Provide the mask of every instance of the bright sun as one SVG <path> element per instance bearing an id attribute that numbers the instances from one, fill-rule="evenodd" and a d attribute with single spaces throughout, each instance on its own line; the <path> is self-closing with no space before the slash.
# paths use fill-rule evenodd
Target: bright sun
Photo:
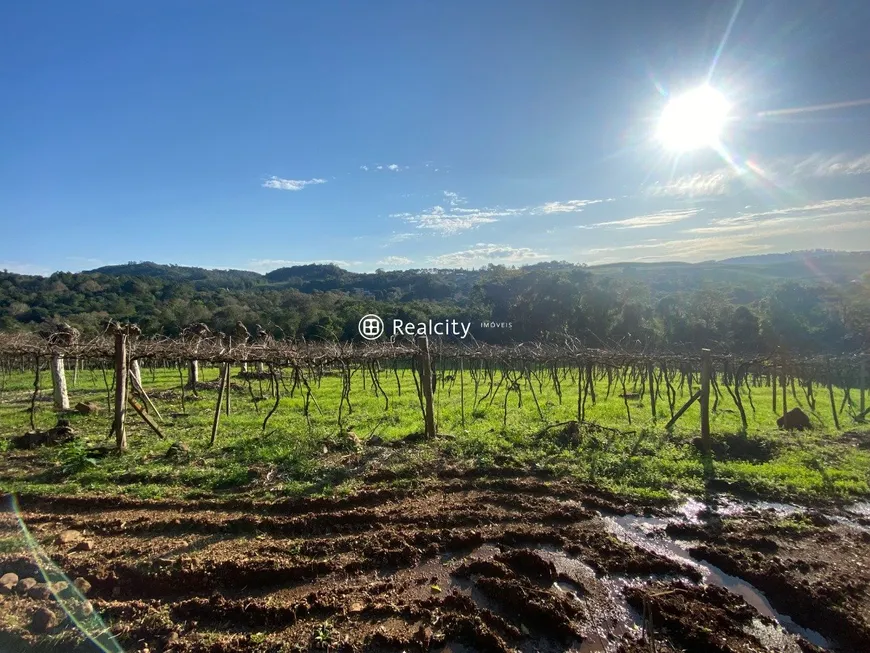
<path id="1" fill-rule="evenodd" d="M 684 152 L 706 147 L 714 147 L 719 143 L 719 139 L 728 117 L 729 106 L 722 94 L 709 86 L 704 85 L 671 100 L 663 111 L 658 125 L 657 138 L 666 149 L 677 152 Z"/>

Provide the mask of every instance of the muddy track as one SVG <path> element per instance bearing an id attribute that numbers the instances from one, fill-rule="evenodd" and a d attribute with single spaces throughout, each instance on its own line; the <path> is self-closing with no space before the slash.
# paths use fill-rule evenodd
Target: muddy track
<path id="1" fill-rule="evenodd" d="M 494 479 L 447 473 L 411 489 L 370 489 L 348 497 L 283 500 L 267 503 L 244 500 L 210 501 L 137 501 L 112 497 L 20 498 L 20 513 L 37 544 L 69 579 L 84 578 L 90 585 L 87 597 L 124 650 L 175 651 L 288 651 L 294 650 L 399 651 L 648 651 L 653 641 L 658 650 L 736 651 L 815 650 L 805 639 L 784 634 L 777 624 L 730 592 L 698 583 L 704 577 L 696 566 L 617 537 L 605 515 L 664 514 L 662 506 L 640 506 L 594 488 L 509 473 Z M 26 650 L 35 645 L 66 651 L 82 638 L 56 602 L 13 593 L 0 597 L 7 619 L 0 627 L 0 647 Z M 0 553 L 0 572 L 39 578 L 32 553 Z M 46 606 L 57 616 L 45 636 L 32 633 L 31 614 Z M 837 626 L 852 630 L 839 640 L 847 646 L 863 641 L 860 622 L 839 620 Z M 715 534 L 698 525 L 689 528 L 700 547 L 710 546 Z M 18 532 L 12 513 L 6 513 L 3 536 Z M 72 530 L 65 544 L 58 543 L 58 534 Z M 851 606 L 867 611 L 859 598 Z"/>

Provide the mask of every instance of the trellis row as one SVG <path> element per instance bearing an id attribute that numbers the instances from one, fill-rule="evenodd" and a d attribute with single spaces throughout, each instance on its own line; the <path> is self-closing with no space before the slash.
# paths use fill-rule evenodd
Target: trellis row
<path id="1" fill-rule="evenodd" d="M 433 388 L 436 382 L 455 384 L 459 372 L 462 420 L 465 424 L 465 371 L 474 382 L 473 405 L 492 404 L 501 387 L 505 387 L 504 414 L 506 426 L 508 396 L 515 394 L 521 406 L 523 388 L 529 391 L 543 420 L 533 383 L 542 391 L 545 378 L 551 383 L 562 401 L 561 384 L 568 378 L 577 383 L 577 420 L 584 423 L 588 401 L 596 402 L 595 383 L 607 379 L 607 398 L 616 384 L 621 389 L 628 421 L 632 421 L 628 387 L 639 388 L 638 397 L 647 396 L 653 420 L 657 420 L 657 400 L 666 400 L 671 418 L 665 427 L 670 429 L 695 401 L 700 403 L 702 441 L 709 452 L 709 417 L 722 396 L 719 379 L 738 408 L 744 430 L 748 427 L 742 391 L 754 411 L 752 387 L 770 386 L 773 411 L 784 415 L 788 410 L 788 387 L 796 400 L 798 384 L 809 406 L 815 411 L 814 385 L 826 388 L 836 428 L 847 403 L 852 409 L 851 389 L 858 389 L 858 404 L 852 415 L 858 422 L 866 419 L 867 354 L 830 357 L 801 357 L 779 351 L 767 356 L 745 357 L 702 350 L 696 355 L 660 352 L 590 349 L 567 337 L 560 341 L 498 346 L 469 342 L 390 341 L 371 343 L 307 342 L 265 338 L 233 342 L 231 337 L 142 338 L 134 325 L 113 324 L 104 336 L 85 341 L 41 337 L 30 334 L 0 334 L 0 365 L 6 368 L 36 368 L 33 401 L 38 391 L 40 363 L 51 365 L 56 408 L 67 409 L 64 362 L 100 364 L 108 390 L 107 363 L 113 361 L 114 415 L 112 431 L 119 449 L 126 448 L 126 408 L 128 404 L 162 437 L 152 413 L 160 416 L 141 384 L 140 364 L 179 366 L 184 404 L 184 386 L 181 366 L 193 367 L 201 361 L 218 365 L 221 369 L 211 437 L 214 444 L 223 407 L 230 414 L 230 365 L 257 363 L 267 378 L 276 401 L 262 423 L 264 432 L 279 403 L 281 369 L 291 369 L 291 394 L 297 387 L 305 391 L 304 413 L 307 419 L 313 395 L 309 379 L 319 380 L 325 370 L 334 369 L 343 377 L 338 422 L 343 429 L 343 409 L 350 411 L 350 378 L 359 369 L 364 385 L 368 376 L 375 393 L 390 402 L 378 379 L 383 366 L 391 363 L 398 383 L 398 362 L 410 362 L 428 437 L 434 437 L 436 430 Z M 677 408 L 677 391 L 688 385 L 690 400 Z M 838 410 L 833 393 L 834 385 L 845 388 L 844 398 Z M 144 403 L 140 407 L 127 390 L 128 375 L 134 392 Z M 487 393 L 479 395 L 481 381 L 488 381 Z"/>

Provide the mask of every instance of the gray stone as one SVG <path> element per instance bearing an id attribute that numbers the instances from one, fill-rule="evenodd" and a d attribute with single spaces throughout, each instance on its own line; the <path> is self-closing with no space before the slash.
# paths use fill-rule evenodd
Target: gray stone
<path id="1" fill-rule="evenodd" d="M 27 595 L 31 598 L 37 600 L 48 600 L 51 596 L 51 591 L 49 587 L 46 583 L 37 583 L 28 590 Z"/>
<path id="2" fill-rule="evenodd" d="M 48 608 L 43 607 L 36 610 L 33 614 L 31 620 L 31 632 L 39 634 L 47 631 L 56 625 L 57 619 L 54 613 Z"/>
<path id="3" fill-rule="evenodd" d="M 84 578 L 78 576 L 73 582 L 74 585 L 82 595 L 86 595 L 90 591 L 91 587 L 91 583 Z"/>
<path id="4" fill-rule="evenodd" d="M 67 545 L 79 543 L 84 537 L 80 531 L 70 529 L 62 532 L 57 536 L 56 541 L 57 544 Z"/>

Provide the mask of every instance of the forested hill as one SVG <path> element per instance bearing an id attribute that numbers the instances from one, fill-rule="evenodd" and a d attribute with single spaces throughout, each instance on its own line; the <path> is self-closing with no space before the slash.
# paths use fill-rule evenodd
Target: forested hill
<path id="1" fill-rule="evenodd" d="M 239 270 L 217 270 L 145 262 L 102 267 L 82 274 L 102 274 L 112 276 L 152 277 L 177 282 L 192 282 L 197 288 L 220 287 L 246 287 L 266 283 L 277 284 L 306 292 L 321 291 L 370 292 L 379 296 L 397 288 L 403 289 L 407 299 L 435 300 L 470 290 L 481 279 L 487 275 L 488 268 L 476 270 L 442 269 L 379 271 L 372 273 L 351 272 L 332 264 L 312 264 L 280 268 L 262 275 L 255 272 Z M 694 264 L 674 262 L 656 263 L 621 263 L 593 266 L 585 266 L 562 262 L 537 263 L 520 269 L 569 273 L 579 268 L 595 274 L 616 278 L 645 280 L 653 293 L 680 290 L 695 290 L 703 285 L 745 283 L 783 280 L 816 282 L 847 283 L 870 271 L 870 252 L 847 252 L 814 251 L 749 256 Z"/>
<path id="2" fill-rule="evenodd" d="M 352 272 L 333 265 L 314 264 L 282 268 L 263 275 L 243 270 L 215 270 L 144 262 L 110 266 L 79 273 L 56 273 L 47 278 L 0 272 L 0 330 L 36 329 L 51 320 L 64 320 L 86 332 L 97 332 L 107 318 L 136 321 L 146 333 L 176 334 L 186 324 L 200 320 L 219 330 L 230 331 L 238 319 L 250 325 L 257 323 L 279 335 L 313 338 L 354 338 L 359 317 L 367 312 L 406 319 L 448 318 L 512 322 L 512 329 L 474 333 L 477 338 L 493 341 L 533 340 L 545 334 L 569 332 L 599 347 L 602 343 L 681 347 L 707 346 L 764 350 L 779 343 L 802 351 L 851 351 L 866 345 L 870 328 L 870 252 L 817 251 L 755 256 L 705 263 L 623 263 L 587 267 L 563 262 L 547 262 L 519 268 L 492 266 L 477 270 L 446 269 Z"/>

